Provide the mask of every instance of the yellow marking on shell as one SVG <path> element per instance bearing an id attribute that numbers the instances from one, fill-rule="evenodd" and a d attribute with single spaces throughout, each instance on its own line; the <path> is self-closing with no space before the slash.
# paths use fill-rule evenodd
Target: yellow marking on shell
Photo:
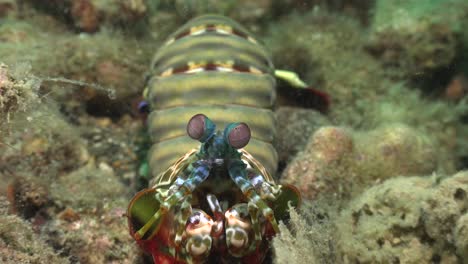
<path id="1" fill-rule="evenodd" d="M 231 35 L 233 31 L 232 27 L 230 26 L 229 26 L 222 24 L 218 24 L 220 25 L 215 25 L 216 32 L 223 34 L 227 34 Z"/>
<path id="2" fill-rule="evenodd" d="M 199 26 L 195 26 L 190 28 L 190 34 L 188 35 L 195 35 L 200 34 L 206 31 L 206 25 L 201 25 Z"/>
<path id="3" fill-rule="evenodd" d="M 168 39 L 164 44 L 164 46 L 167 46 L 171 44 L 175 41 L 175 38 L 170 38 L 172 39 Z"/>
<path id="4" fill-rule="evenodd" d="M 201 62 L 194 62 L 192 61 L 187 63 L 188 69 L 182 73 L 192 73 L 201 72 L 205 71 L 205 66 L 206 68 L 207 63 L 203 61 Z"/>
<path id="5" fill-rule="evenodd" d="M 230 68 L 232 69 L 234 65 L 234 61 L 233 60 L 229 60 L 227 61 L 215 61 L 214 63 L 217 67 Z"/>
<path id="6" fill-rule="evenodd" d="M 199 68 L 195 68 L 184 72 L 185 73 L 194 73 L 203 72 L 206 70 L 202 67 L 197 67 Z"/>
<path id="7" fill-rule="evenodd" d="M 234 72 L 233 68 L 219 67 L 220 66 L 216 67 L 216 70 L 220 72 Z"/>
<path id="8" fill-rule="evenodd" d="M 171 76 L 173 72 L 173 68 L 168 68 L 170 69 L 167 69 L 163 72 L 162 72 L 160 76 L 162 77 L 166 77 Z"/>
<path id="9" fill-rule="evenodd" d="M 234 65 L 234 61 L 230 60 L 226 61 L 215 61 L 214 63 L 216 66 L 216 70 L 223 72 L 232 72 L 234 71 L 233 67 Z"/>
<path id="10" fill-rule="evenodd" d="M 205 67 L 207 63 L 203 61 L 199 62 L 188 61 L 187 65 L 189 69 L 188 69 L 189 71 L 192 70 L 200 68 L 204 68 Z"/>
<path id="11" fill-rule="evenodd" d="M 247 40 L 255 44 L 259 44 L 258 43 L 253 37 L 249 36 L 248 35 Z"/>
<path id="12" fill-rule="evenodd" d="M 262 74 L 264 73 L 257 68 L 252 66 L 249 66 L 249 71 L 254 74 Z"/>

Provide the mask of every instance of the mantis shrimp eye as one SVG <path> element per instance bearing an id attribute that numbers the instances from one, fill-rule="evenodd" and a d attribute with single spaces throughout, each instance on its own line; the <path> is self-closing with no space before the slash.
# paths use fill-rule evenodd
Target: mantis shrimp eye
<path id="1" fill-rule="evenodd" d="M 187 125 L 187 134 L 193 139 L 197 140 L 201 142 L 205 142 L 214 133 L 215 127 L 214 123 L 207 117 L 203 114 L 195 114 L 189 121 Z"/>
<path id="2" fill-rule="evenodd" d="M 225 139 L 233 148 L 238 149 L 245 147 L 248 143 L 250 139 L 251 135 L 250 129 L 247 124 L 243 123 L 232 123 L 227 126 L 224 132 Z"/>

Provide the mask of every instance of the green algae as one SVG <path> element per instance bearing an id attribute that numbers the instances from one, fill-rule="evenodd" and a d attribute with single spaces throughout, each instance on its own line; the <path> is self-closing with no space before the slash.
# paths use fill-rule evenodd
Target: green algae
<path id="1" fill-rule="evenodd" d="M 280 224 L 280 235 L 274 238 L 273 242 L 274 254 L 275 258 L 274 263 L 289 263 L 293 264 L 306 263 L 316 264 L 321 263 L 335 263 L 336 259 L 333 238 L 333 232 L 334 228 L 332 222 L 334 208 L 324 200 L 313 203 L 305 203 L 299 211 L 290 207 L 290 214 L 291 218 L 287 224 L 283 223 Z"/>
<path id="2" fill-rule="evenodd" d="M 59 256 L 50 245 L 47 244 L 45 237 L 35 233 L 29 222 L 28 222 L 13 214 L 8 214 L 9 203 L 4 196 L 0 196 L 0 261 L 3 263 L 46 263 L 44 262 L 55 264 L 64 263 L 68 263 L 67 259 Z"/>
<path id="3" fill-rule="evenodd" d="M 442 177 L 438 174 L 431 177 L 420 177 L 398 178 L 389 180 L 368 190 L 359 197 L 351 202 L 348 208 L 342 212 L 336 223 L 339 236 L 337 243 L 345 262 L 384 262 L 389 260 L 407 263 L 430 263 L 437 259 L 444 263 L 457 263 L 460 259 L 455 252 L 457 244 L 464 245 L 463 238 L 453 236 L 457 221 L 463 216 L 468 205 L 466 197 L 468 174 L 464 171 L 449 177 Z M 460 243 L 455 239 L 461 239 Z"/>

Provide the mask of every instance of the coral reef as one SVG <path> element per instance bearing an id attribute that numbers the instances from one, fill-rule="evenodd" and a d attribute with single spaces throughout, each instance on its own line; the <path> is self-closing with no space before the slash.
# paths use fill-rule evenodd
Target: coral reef
<path id="1" fill-rule="evenodd" d="M 363 263 L 395 261 L 402 263 L 459 263 L 466 252 L 466 238 L 459 235 L 467 227 L 463 224 L 468 204 L 466 193 L 468 189 L 468 173 L 464 171 L 447 178 L 433 177 L 421 177 L 395 178 L 373 187 L 351 202 L 348 208 L 344 210 L 336 221 L 338 238 L 337 243 L 342 259 L 345 263 L 351 263 L 358 262 Z"/>
<path id="2" fill-rule="evenodd" d="M 36 24 L 24 23 L 7 20 L 0 25 L 0 37 L 3 41 L 0 56 L 3 62 L 13 67 L 18 64 L 25 64 L 34 69 L 34 73 L 41 82 L 41 93 L 46 94 L 68 107 L 72 105 L 81 105 L 80 109 L 69 110 L 74 113 L 78 110 L 92 112 L 96 115 L 103 115 L 107 112 L 118 114 L 122 114 L 128 106 L 128 101 L 140 94 L 140 92 L 144 85 L 144 73 L 147 69 L 150 56 L 145 53 L 150 51 L 144 48 L 150 47 L 154 40 L 140 43 L 127 41 L 123 35 L 109 33 L 105 31 L 92 35 L 76 35 L 54 29 L 41 29 L 48 21 L 38 20 Z M 76 80 L 67 82 L 66 78 Z M 64 86 L 69 88 L 64 90 Z"/>
<path id="3" fill-rule="evenodd" d="M 127 231 L 126 220 L 123 216 L 131 191 L 126 189 L 124 183 L 133 181 L 136 163 L 131 142 L 137 133 L 132 130 L 139 130 L 141 125 L 139 120 L 121 119 L 115 126 L 110 119 L 106 121 L 98 118 L 79 118 L 75 121 L 82 127 L 78 130 L 72 126 L 58 110 L 56 102 L 41 95 L 42 79 L 31 74 L 28 66 L 9 67 L 2 63 L 1 68 L 1 133 L 0 180 L 5 183 L 0 190 L 8 199 L 11 204 L 2 203 L 2 211 L 13 213 L 1 221 L 0 236 L 3 240 L 1 248 L 4 253 L 2 261 L 9 263 L 65 263 L 69 262 L 98 263 L 110 262 L 129 263 L 138 263 L 139 253 Z M 42 238 L 34 238 L 34 244 L 27 242 L 27 237 L 36 236 L 38 232 Z M 89 133 L 93 129 L 98 132 Z M 29 221 L 24 222 L 20 217 Z M 107 136 L 112 132 L 112 137 Z M 117 178 L 115 171 L 119 173 Z M 107 162 L 112 163 L 112 167 Z"/>
<path id="4" fill-rule="evenodd" d="M 294 66 L 294 70 L 302 74 L 309 83 L 331 95 L 331 104 L 330 117 L 335 123 L 361 130 L 370 130 L 375 129 L 385 123 L 402 123 L 422 131 L 435 139 L 435 143 L 440 149 L 441 154 L 450 163 L 468 153 L 468 148 L 462 135 L 467 133 L 467 126 L 459 121 L 468 110 L 466 101 L 462 100 L 456 103 L 448 103 L 437 101 L 430 101 L 413 88 L 389 77 L 388 70 L 378 61 L 372 58 L 364 48 L 367 44 L 366 38 L 359 26 L 353 20 L 325 12 L 315 11 L 301 16 L 291 16 L 271 26 L 266 38 L 266 43 L 271 49 L 278 68 L 289 68 Z M 442 166 L 449 172 L 453 172 L 454 164 L 446 164 Z M 444 122 L 433 122 L 440 119 Z M 287 30 L 292 27 L 296 30 Z"/>
<path id="5" fill-rule="evenodd" d="M 331 99 L 329 112 L 324 113 L 302 108 L 303 94 L 293 90 L 286 107 L 280 99 L 276 114 L 278 121 L 276 145 L 283 171 L 281 180 L 299 186 L 304 198 L 303 207 L 291 212 L 291 220 L 281 224 L 281 234 L 274 239 L 272 263 L 461 263 L 468 257 L 468 175 L 466 171 L 447 176 L 467 167 L 468 147 L 467 103 L 468 49 L 468 5 L 463 0 L 357 1 L 273 1 L 222 1 L 68 0 L 22 1 L 0 0 L 0 180 L 0 241 L 0 263 L 144 263 L 144 258 L 128 233 L 124 216 L 125 208 L 139 181 L 136 177 L 139 164 L 143 125 L 134 107 L 139 102 L 152 55 L 167 35 L 191 17 L 209 12 L 224 14 L 235 19 L 257 35 L 272 52 L 276 68 L 294 70 L 313 87 L 327 93 Z M 284 99 L 280 89 L 287 89 L 280 81 L 279 98 Z M 306 106 L 319 108 L 312 102 Z"/>

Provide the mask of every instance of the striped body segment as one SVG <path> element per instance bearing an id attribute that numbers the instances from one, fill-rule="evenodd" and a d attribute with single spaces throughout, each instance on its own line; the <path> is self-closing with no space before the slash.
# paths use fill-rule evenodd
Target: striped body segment
<path id="1" fill-rule="evenodd" d="M 186 125 L 188 120 L 197 113 L 203 113 L 210 117 L 221 130 L 233 120 L 241 120 L 250 126 L 253 135 L 246 150 L 262 163 L 271 175 L 275 174 L 277 163 L 277 155 L 272 143 L 275 136 L 275 119 L 272 109 L 275 103 L 275 85 L 274 68 L 268 53 L 242 26 L 226 17 L 211 15 L 206 15 L 192 20 L 175 32 L 157 52 L 152 65 L 152 76 L 145 91 L 145 96 L 151 105 L 152 111 L 148 118 L 149 131 L 154 143 L 149 153 L 149 165 L 153 176 L 159 175 L 174 163 L 178 158 L 200 144 L 186 136 Z"/>

